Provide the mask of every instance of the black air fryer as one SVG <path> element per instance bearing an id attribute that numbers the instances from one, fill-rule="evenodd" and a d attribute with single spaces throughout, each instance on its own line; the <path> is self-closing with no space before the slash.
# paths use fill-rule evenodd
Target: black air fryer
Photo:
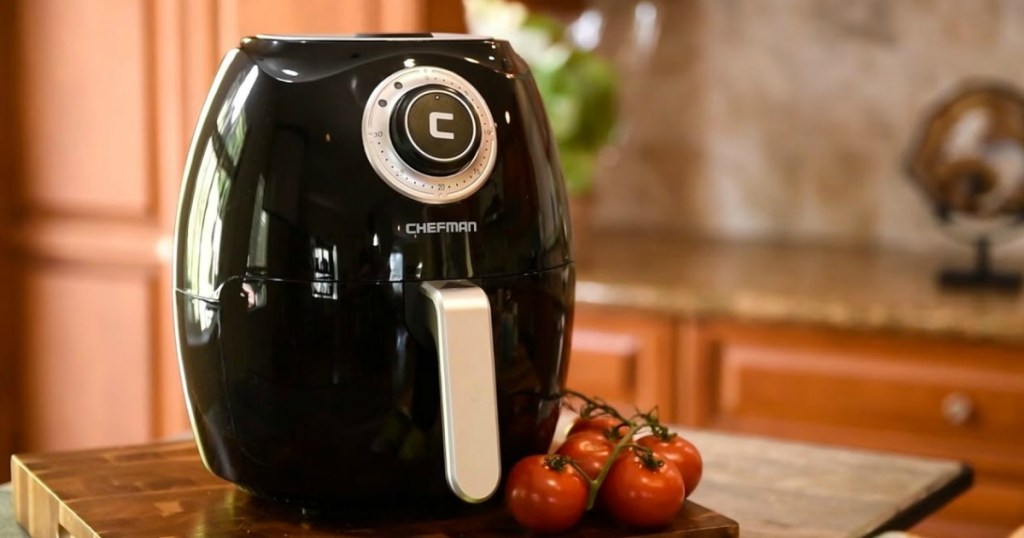
<path id="1" fill-rule="evenodd" d="M 224 59 L 197 126 L 186 167 L 177 223 L 174 268 L 176 337 L 190 416 L 203 460 L 214 473 L 258 495 L 307 505 L 408 496 L 481 502 L 494 494 L 504 471 L 525 454 L 545 452 L 553 434 L 566 374 L 574 290 L 566 196 L 550 130 L 529 69 L 505 41 L 454 35 L 420 34 L 336 37 L 262 36 L 246 39 Z"/>

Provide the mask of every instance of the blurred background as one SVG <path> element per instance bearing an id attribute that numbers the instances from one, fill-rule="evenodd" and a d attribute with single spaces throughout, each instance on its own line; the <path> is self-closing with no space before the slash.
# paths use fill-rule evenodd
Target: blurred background
<path id="1" fill-rule="evenodd" d="M 568 0 L 526 2 L 529 9 L 553 20 L 562 44 L 603 60 L 613 71 L 614 125 L 573 196 L 580 285 L 570 385 L 627 406 L 654 406 L 671 422 L 780 437 L 963 459 L 977 470 L 977 487 L 921 528 L 933 536 L 1002 536 L 1024 522 L 1024 308 L 1011 277 L 1024 266 L 1024 246 L 1014 243 L 1024 180 L 1024 115 L 1017 87 L 1024 84 L 1024 0 Z M 168 265 L 174 213 L 188 139 L 221 56 L 243 36 L 258 33 L 463 31 L 468 27 L 462 0 L 2 0 L 0 12 L 0 283 L 0 458 L 12 453 L 137 443 L 182 433 L 188 429 L 172 336 Z M 984 271 L 974 286 L 940 287 L 935 276 L 946 267 L 970 268 L 979 239 L 994 249 L 996 268 L 1012 276 L 996 286 Z M 477 17 L 469 28 L 504 28 Z M 980 88 L 979 93 L 959 105 L 958 92 Z M 561 106 L 550 106 L 553 120 L 564 119 Z"/>

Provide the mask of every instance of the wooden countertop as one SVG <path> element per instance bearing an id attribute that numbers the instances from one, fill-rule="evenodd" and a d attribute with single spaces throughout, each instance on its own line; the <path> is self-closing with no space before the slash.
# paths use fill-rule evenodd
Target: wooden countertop
<path id="1" fill-rule="evenodd" d="M 948 291 L 937 288 L 935 274 L 950 262 L 935 256 L 879 250 L 734 243 L 700 242 L 657 236 L 610 234 L 593 236 L 592 245 L 577 262 L 577 302 L 581 304 L 636 308 L 679 316 L 720 316 L 753 321 L 821 324 L 845 329 L 909 331 L 1020 343 L 1024 341 L 1024 295 L 979 291 Z M 996 262 L 998 268 L 1023 269 L 1012 264 Z M 970 253 L 966 248 L 960 264 L 968 265 Z"/>
<path id="2" fill-rule="evenodd" d="M 702 450 L 705 476 L 691 499 L 738 522 L 743 538 L 812 537 L 818 538 L 872 536 L 882 531 L 908 528 L 965 490 L 971 483 L 971 470 L 958 462 L 884 454 L 696 430 L 676 428 Z M 203 469 L 192 440 L 176 442 L 48 455 L 17 456 L 14 461 L 14 516 L 23 524 L 35 526 L 49 536 L 57 519 L 77 536 L 105 535 L 138 535 L 128 528 L 160 528 L 172 535 L 211 536 L 282 535 L 281 529 L 291 529 L 301 536 L 335 534 L 304 524 L 291 528 L 292 522 L 246 504 L 246 495 Z M 0 536 L 22 536 L 15 526 L 0 513 Z M 495 535 L 516 536 L 528 534 L 512 525 Z M 0 491 L 0 502 L 9 502 L 6 492 Z M 68 502 L 58 512 L 58 498 Z"/>

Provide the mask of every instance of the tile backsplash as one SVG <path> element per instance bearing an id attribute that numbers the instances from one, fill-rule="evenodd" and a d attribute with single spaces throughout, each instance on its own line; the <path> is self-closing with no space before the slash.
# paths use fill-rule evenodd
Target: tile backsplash
<path id="1" fill-rule="evenodd" d="M 825 243 L 968 253 L 940 232 L 928 206 L 902 170 L 902 161 L 924 112 L 965 79 L 997 79 L 1024 87 L 1024 0 L 668 0 L 652 1 L 594 0 L 589 5 L 602 7 L 607 25 L 600 48 L 615 59 L 623 75 L 622 118 L 619 144 L 607 151 L 597 182 L 596 227 L 665 231 L 716 238 Z M 654 53 L 638 62 L 628 29 L 639 23 L 637 6 L 656 13 L 661 30 Z M 1024 246 L 1017 244 L 1013 252 L 1024 256 Z"/>

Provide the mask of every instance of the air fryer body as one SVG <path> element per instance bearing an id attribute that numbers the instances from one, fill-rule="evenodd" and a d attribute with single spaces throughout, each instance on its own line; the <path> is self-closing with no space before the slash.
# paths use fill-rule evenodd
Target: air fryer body
<path id="1" fill-rule="evenodd" d="M 504 470 L 525 454 L 546 450 L 560 412 L 556 396 L 564 386 L 573 309 L 574 276 L 569 249 L 566 197 L 549 129 L 531 76 L 504 41 L 426 36 L 317 39 L 261 37 L 246 40 L 224 60 L 197 128 L 183 183 L 176 233 L 174 271 L 176 336 L 190 414 L 203 460 L 214 473 L 264 496 L 313 503 L 405 496 L 450 497 L 445 481 L 437 348 L 418 318 L 422 282 L 462 280 L 482 289 L 489 301 L 501 460 Z M 365 118 L 383 81 L 413 67 L 435 68 L 456 74 L 478 91 L 493 122 L 475 125 L 497 142 L 486 173 L 470 193 L 453 200 L 418 200 L 385 181 L 371 161 Z M 445 134 L 440 123 L 431 118 L 430 131 Z"/>

